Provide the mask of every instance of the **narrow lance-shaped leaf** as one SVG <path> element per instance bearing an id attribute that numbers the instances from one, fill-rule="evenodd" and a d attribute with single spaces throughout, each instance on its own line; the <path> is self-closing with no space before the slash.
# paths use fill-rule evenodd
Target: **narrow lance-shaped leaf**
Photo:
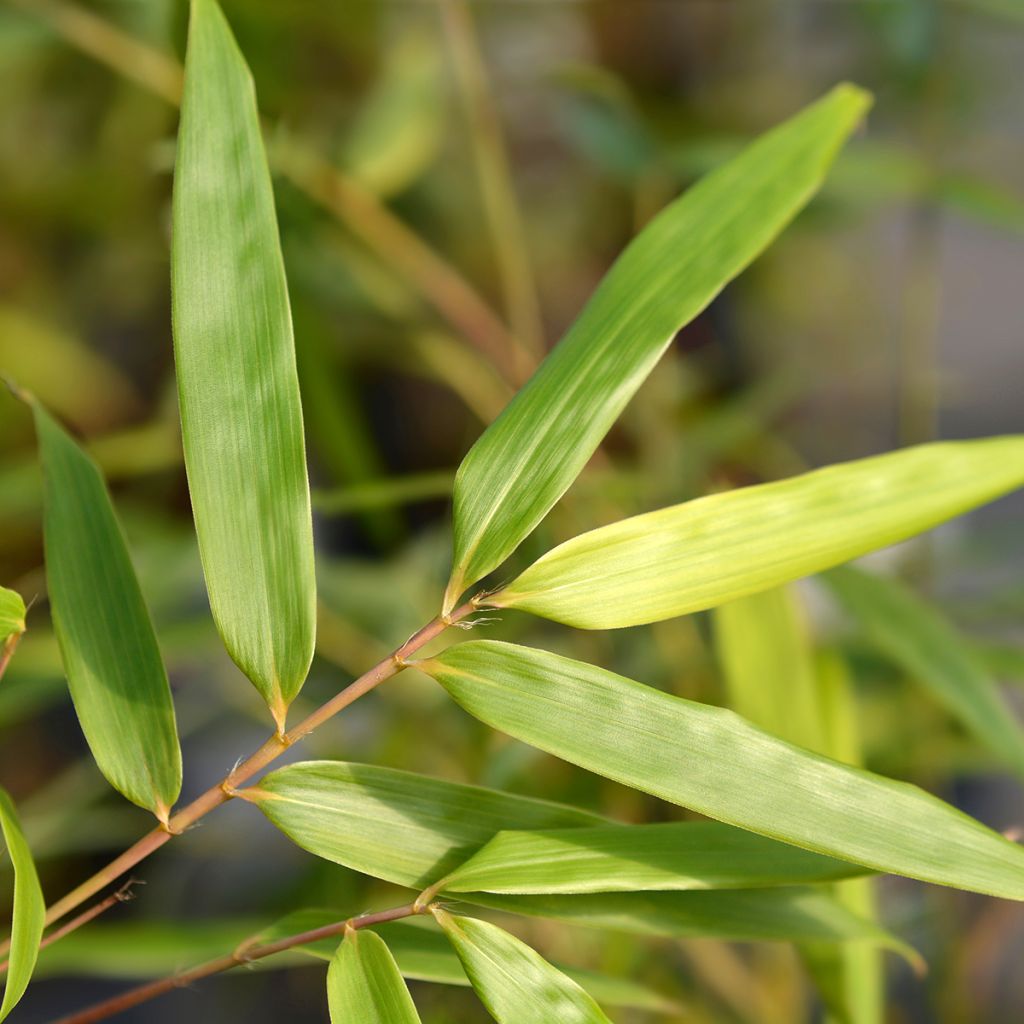
<path id="1" fill-rule="evenodd" d="M 5 1019 L 21 999 L 31 979 L 37 958 L 45 920 L 45 902 L 32 856 L 22 831 L 14 805 L 7 793 L 0 788 L 0 827 L 14 873 L 14 894 L 11 938 L 3 1000 L 0 1006 L 0 1020 Z"/>
<path id="2" fill-rule="evenodd" d="M 1001 696 L 979 657 L 950 622 L 896 580 L 886 579 L 850 568 L 830 572 L 825 579 L 843 607 L 857 622 L 868 640 L 891 658 L 928 690 L 986 746 L 1019 774 L 1024 775 L 1024 731 Z"/>
<path id="3" fill-rule="evenodd" d="M 455 916 L 436 908 L 434 914 L 456 952 L 474 989 L 489 1012 L 499 1024 L 521 1024 L 528 1021 L 556 1021 L 560 1024 L 610 1024 L 609 1020 L 589 994 L 523 942 L 496 926 L 476 919 Z"/>
<path id="4" fill-rule="evenodd" d="M 420 1019 L 395 960 L 384 941 L 372 931 L 351 929 L 346 934 L 330 964 L 327 981 L 328 1000 L 332 1024 L 419 1024 Z"/>
<path id="5" fill-rule="evenodd" d="M 808 849 L 888 872 L 1012 899 L 1024 899 L 1024 849 L 917 787 L 841 764 L 769 736 L 731 712 L 674 697 L 596 667 L 545 652 L 494 641 L 477 641 L 455 646 L 418 666 L 436 678 L 460 705 L 487 724 L 589 770 L 712 817 Z"/>
<path id="6" fill-rule="evenodd" d="M 694 317 L 773 240 L 816 191 L 834 157 L 870 105 L 868 95 L 851 85 L 841 85 L 788 121 L 761 137 L 734 159 L 700 181 L 653 220 L 631 244 L 608 273 L 571 329 L 517 396 L 474 445 L 459 470 L 454 491 L 454 567 L 445 598 L 446 611 L 453 607 L 462 591 L 498 566 L 538 524 L 582 469 L 614 421 L 666 349 L 677 331 Z"/>
<path id="7" fill-rule="evenodd" d="M 44 475 L 44 527 L 47 582 L 54 625 L 74 706 L 87 741 L 101 772 L 121 794 L 165 820 L 181 789 L 182 766 L 172 698 L 154 630 L 105 484 L 97 466 L 39 404 L 33 404 Z"/>
<path id="8" fill-rule="evenodd" d="M 864 869 L 716 822 L 689 822 L 623 826 L 615 825 L 539 831 L 503 831 L 438 885 L 442 892 L 553 893 L 625 892 L 647 890 L 735 889 L 827 881 L 863 873 Z"/>
<path id="9" fill-rule="evenodd" d="M 239 794 L 257 805 L 267 818 L 305 850 L 353 869 L 402 885 L 424 887 L 439 879 L 505 827 L 538 828 L 601 824 L 602 818 L 567 806 L 449 782 L 387 768 L 339 762 L 321 761 L 293 764 L 266 775 L 257 786 Z"/>
<path id="10" fill-rule="evenodd" d="M 308 762 L 280 769 L 241 793 L 300 846 L 318 856 L 384 880 L 422 890 L 443 878 L 503 829 L 555 829 L 608 825 L 604 819 L 574 808 L 379 767 L 333 762 Z M 562 919 L 594 927 L 672 936 L 710 935 L 723 938 L 791 940 L 810 937 L 830 941 L 858 938 L 899 946 L 878 929 L 842 909 L 827 894 L 810 888 L 787 887 L 761 891 L 621 893 L 518 895 L 459 893 L 462 900 L 514 913 Z"/>
<path id="11" fill-rule="evenodd" d="M 829 467 L 779 482 L 728 491 L 630 518 L 581 535 L 551 550 L 486 603 L 491 606 L 518 608 L 580 628 L 603 629 L 647 623 L 708 608 L 827 569 L 868 552 L 900 541 L 1024 485 L 1024 435 L 971 441 L 934 443 Z"/>
<path id="12" fill-rule="evenodd" d="M 280 728 L 288 706 L 304 682 L 313 653 L 315 622 L 312 528 L 301 410 L 289 303 L 270 180 L 250 73 L 215 0 L 193 0 L 175 173 L 173 212 L 172 287 L 175 354 L 185 458 L 198 537 L 213 615 L 229 653 L 265 699 Z"/>

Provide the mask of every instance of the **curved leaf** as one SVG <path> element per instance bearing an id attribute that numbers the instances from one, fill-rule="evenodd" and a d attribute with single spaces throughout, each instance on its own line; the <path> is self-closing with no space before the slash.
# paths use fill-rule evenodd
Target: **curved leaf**
<path id="1" fill-rule="evenodd" d="M 624 826 L 614 825 L 540 831 L 504 831 L 444 879 L 442 892 L 544 893 L 580 893 L 661 890 L 736 889 L 827 881 L 863 873 L 863 869 L 716 822 L 690 822 Z"/>
<path id="2" fill-rule="evenodd" d="M 31 979 L 37 958 L 45 920 L 45 902 L 32 856 L 22 831 L 14 805 L 7 793 L 0 788 L 0 827 L 14 872 L 13 922 L 5 988 L 0 1011 L 0 1020 L 4 1020 L 21 999 Z"/>
<path id="3" fill-rule="evenodd" d="M 855 619 L 869 641 L 923 685 L 987 747 L 1020 775 L 1024 775 L 1024 732 L 973 649 L 959 637 L 954 626 L 898 581 L 846 568 L 828 573 L 825 580 L 843 608 Z"/>
<path id="4" fill-rule="evenodd" d="M 244 798 L 256 804 L 269 820 L 301 847 L 314 854 L 372 876 L 403 885 L 422 888 L 438 880 L 505 827 L 538 828 L 598 824 L 604 819 L 575 808 L 472 786 L 451 783 L 393 769 L 341 762 L 319 761 L 291 765 L 266 775 L 257 786 L 240 792 Z"/>
<path id="5" fill-rule="evenodd" d="M 192 0 L 174 184 L 172 270 L 174 341 L 184 452 L 198 537 L 213 616 L 230 655 L 262 694 L 281 729 L 288 705 L 304 683 L 314 649 L 315 599 L 311 514 L 291 317 L 269 174 L 250 73 L 215 0 Z"/>
<path id="6" fill-rule="evenodd" d="M 327 981 L 328 1000 L 332 1024 L 419 1024 L 420 1019 L 395 960 L 384 941 L 372 931 L 349 929 L 329 965 Z"/>
<path id="7" fill-rule="evenodd" d="M 970 441 L 933 443 L 825 468 L 787 480 L 729 491 L 630 518 L 584 534 L 554 548 L 486 602 L 489 606 L 517 608 L 580 628 L 603 629 L 647 623 L 708 608 L 803 577 L 905 539 L 1024 485 L 1024 435 Z"/>
<path id="8" fill-rule="evenodd" d="M 47 582 L 54 625 L 75 710 L 99 770 L 121 794 L 165 820 L 181 789 L 182 765 L 174 709 L 167 677 L 153 628 L 109 494 L 98 467 L 39 404 L 33 404 L 44 474 L 44 527 Z"/>
<path id="9" fill-rule="evenodd" d="M 631 243 L 606 276 L 573 326 L 531 379 L 471 449 L 458 472 L 454 492 L 454 567 L 445 598 L 445 611 L 452 609 L 462 591 L 498 566 L 538 524 L 579 473 L 621 411 L 665 351 L 677 331 L 697 314 L 776 237 L 817 190 L 833 158 L 869 106 L 869 96 L 855 87 L 841 84 L 813 105 L 766 134 L 671 204 Z"/>
<path id="10" fill-rule="evenodd" d="M 594 666 L 545 652 L 494 641 L 476 641 L 455 646 L 417 665 L 436 678 L 463 708 L 489 725 L 580 766 L 640 790 L 738 826 L 808 849 L 884 871 L 1011 899 L 1024 899 L 1024 849 L 919 788 L 838 763 L 771 737 L 729 711 L 671 696 Z"/>
<path id="11" fill-rule="evenodd" d="M 495 925 L 475 919 L 455 916 L 436 908 L 434 914 L 456 952 L 474 989 L 490 1013 L 499 1024 L 521 1024 L 528 1021 L 556 1021 L 560 1024 L 611 1024 L 591 996 L 527 945 Z"/>

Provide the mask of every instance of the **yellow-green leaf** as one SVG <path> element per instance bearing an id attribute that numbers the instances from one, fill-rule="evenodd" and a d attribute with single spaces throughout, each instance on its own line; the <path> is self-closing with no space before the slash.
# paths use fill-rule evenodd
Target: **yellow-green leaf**
<path id="1" fill-rule="evenodd" d="M 14 591 L 0 587 L 0 649 L 13 636 L 18 636 L 25 631 L 25 624 L 26 608 L 21 595 Z"/>
<path id="2" fill-rule="evenodd" d="M 372 931 L 348 930 L 329 966 L 327 984 L 331 1024 L 419 1024 L 420 1019 L 395 960 L 384 941 Z"/>
<path id="3" fill-rule="evenodd" d="M 849 568 L 830 572 L 825 578 L 842 606 L 856 621 L 869 641 L 907 671 L 914 680 L 926 688 L 987 747 L 1020 775 L 1024 775 L 1024 730 L 1000 695 L 994 680 L 990 678 L 980 657 L 943 616 L 899 582 Z"/>
<path id="4" fill-rule="evenodd" d="M 460 467 L 454 490 L 454 565 L 444 604 L 450 610 L 463 590 L 497 567 L 538 524 L 579 473 L 621 411 L 665 351 L 677 331 L 692 319 L 777 236 L 817 190 L 841 145 L 858 124 L 869 104 L 869 96 L 855 86 L 841 85 L 791 119 L 761 137 L 732 160 L 704 178 L 655 218 L 624 252 L 601 283 L 574 325 L 522 390 L 475 444 Z"/>
<path id="5" fill-rule="evenodd" d="M 545 652 L 494 641 L 476 641 L 455 646 L 417 665 L 437 679 L 461 706 L 486 724 L 591 771 L 726 822 L 808 849 L 883 871 L 1011 899 L 1024 900 L 1024 849 L 917 787 L 842 764 L 771 737 L 731 712 L 671 696 L 594 666 Z"/>
<path id="6" fill-rule="evenodd" d="M 436 908 L 434 914 L 456 952 L 474 989 L 489 1012 L 499 1024 L 524 1024 L 528 1022 L 557 1022 L 561 1024 L 612 1024 L 592 997 L 577 984 L 545 960 L 529 946 L 493 924 L 475 919 L 455 916 Z"/>
<path id="7" fill-rule="evenodd" d="M 440 888 L 444 892 L 545 893 L 578 893 L 656 890 L 739 889 L 826 881 L 862 873 L 864 869 L 716 822 L 689 822 L 623 826 L 610 825 L 539 831 L 503 831 L 447 877 Z"/>
<path id="8" fill-rule="evenodd" d="M 315 595 L 311 517 L 300 401 L 289 302 L 270 180 L 250 73 L 215 0 L 192 0 L 174 185 L 172 271 L 174 342 L 184 450 L 194 515 L 213 616 L 229 653 L 266 700 L 279 726 L 305 679 L 314 649 Z"/>
<path id="9" fill-rule="evenodd" d="M 708 608 L 830 568 L 865 553 L 905 539 L 1024 485 L 1024 435 L 924 445 L 829 467 L 783 481 L 724 492 L 631 518 L 580 535 L 548 552 L 509 585 L 487 600 L 490 606 L 518 608 L 580 628 L 614 628 L 655 621 Z"/>
<path id="10" fill-rule="evenodd" d="M 0 827 L 14 873 L 14 895 L 11 939 L 3 999 L 0 1009 L 0 1020 L 4 1020 L 21 999 L 31 979 L 37 958 L 45 920 L 45 902 L 32 856 L 22 831 L 14 805 L 7 793 L 0 788 Z"/>
<path id="11" fill-rule="evenodd" d="M 121 794 L 165 820 L 181 789 L 182 767 L 174 710 L 166 672 L 152 625 L 109 494 L 98 467 L 37 402 L 33 405 L 44 475 L 44 525 L 46 570 L 51 612 L 73 703 L 84 733 L 100 771 Z"/>

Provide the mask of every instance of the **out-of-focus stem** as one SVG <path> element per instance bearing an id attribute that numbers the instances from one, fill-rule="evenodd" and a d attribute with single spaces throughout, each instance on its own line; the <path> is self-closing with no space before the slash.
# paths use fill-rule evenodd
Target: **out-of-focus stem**
<path id="1" fill-rule="evenodd" d="M 406 918 L 426 911 L 411 904 L 353 918 L 261 945 L 242 945 L 232 953 L 218 958 L 192 969 L 136 988 L 98 1004 L 88 1009 L 60 1019 L 54 1024 L 93 1024 L 135 1007 L 176 989 L 188 986 L 195 982 L 241 965 L 247 964 L 293 948 L 340 935 L 346 932 Z"/>
<path id="2" fill-rule="evenodd" d="M 534 362 L 543 355 L 544 343 L 540 308 L 521 211 L 517 200 L 499 114 L 492 94 L 467 0 L 442 0 L 441 12 L 452 56 L 454 68 L 469 125 L 484 206 L 502 284 L 505 306 L 514 335 L 522 340 Z M 532 368 L 528 358 L 521 360 L 525 377 Z"/>
<path id="3" fill-rule="evenodd" d="M 405 277 L 423 299 L 439 313 L 461 337 L 485 354 L 509 381 L 518 385 L 525 377 L 521 345 L 483 298 L 449 262 L 399 219 L 374 194 L 338 171 L 330 162 L 291 139 L 276 145 L 280 133 L 267 129 L 268 151 L 272 166 L 304 194 L 333 215 L 380 257 L 384 266 Z M 6 0 L 13 5 L 46 21 L 67 42 L 176 106 L 180 102 L 183 84 L 183 68 L 175 59 L 151 47 L 89 11 L 60 0 Z"/>

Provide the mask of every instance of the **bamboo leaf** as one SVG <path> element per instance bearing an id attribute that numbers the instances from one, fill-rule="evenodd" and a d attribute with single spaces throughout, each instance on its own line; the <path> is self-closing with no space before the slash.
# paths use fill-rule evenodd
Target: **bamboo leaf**
<path id="1" fill-rule="evenodd" d="M 612 424 L 683 325 L 692 319 L 775 238 L 818 189 L 833 158 L 869 106 L 868 94 L 850 85 L 840 85 L 814 104 L 765 135 L 672 203 L 633 241 L 606 276 L 571 329 L 511 403 L 475 444 L 460 467 L 454 490 L 454 567 L 445 598 L 445 610 L 451 610 L 462 591 L 498 566 L 535 527 L 574 480 Z"/>
<path id="2" fill-rule="evenodd" d="M 577 627 L 595 629 L 614 628 L 650 622 L 705 609 L 827 569 L 861 555 L 905 539 L 1024 485 L 1024 435 L 929 444 L 825 468 L 787 480 L 720 493 L 627 519 L 584 534 L 554 548 L 486 602 L 490 606 L 517 608 Z"/>
<path id="3" fill-rule="evenodd" d="M 439 887 L 443 892 L 548 893 L 625 892 L 647 890 L 739 889 L 826 881 L 863 873 L 862 869 L 713 821 L 622 826 L 612 825 L 539 831 L 504 831 L 446 877 Z"/>
<path id="4" fill-rule="evenodd" d="M 291 765 L 266 775 L 257 787 L 244 790 L 240 795 L 257 805 L 270 821 L 306 851 L 358 871 L 398 884 L 422 888 L 438 880 L 505 827 L 536 828 L 598 824 L 604 819 L 574 808 L 471 786 L 452 783 L 392 769 L 340 762 L 320 761 Z"/>
<path id="5" fill-rule="evenodd" d="M 900 666 L 916 681 L 925 687 L 988 748 L 1019 774 L 1024 775 L 1024 732 L 988 674 L 981 660 L 967 642 L 959 636 L 954 626 L 901 583 L 849 568 L 830 572 L 825 579 L 843 607 L 854 619 L 869 641 Z"/>
<path id="6" fill-rule="evenodd" d="M 12 637 L 18 636 L 25 631 L 26 608 L 21 595 L 12 590 L 0 587 L 0 648 Z"/>
<path id="7" fill-rule="evenodd" d="M 523 942 L 496 926 L 476 919 L 455 916 L 436 908 L 434 914 L 456 952 L 474 989 L 489 1012 L 499 1024 L 522 1024 L 526 1021 L 556 1021 L 560 1024 L 610 1024 L 609 1020 L 589 994 Z"/>
<path id="8" fill-rule="evenodd" d="M 173 704 L 166 673 L 152 625 L 109 494 L 98 467 L 38 403 L 32 403 L 44 475 L 44 525 L 47 580 L 54 626 L 76 714 L 100 771 L 122 795 L 165 821 L 181 789 L 182 765 Z"/>
<path id="9" fill-rule="evenodd" d="M 3 1000 L 0 1006 L 0 1020 L 4 1020 L 21 999 L 31 979 L 38 955 L 45 920 L 45 902 L 32 856 L 21 828 L 15 807 L 6 791 L 0 788 L 0 827 L 14 873 L 14 894 L 11 938 Z"/>
<path id="10" fill-rule="evenodd" d="M 332 1024 L 419 1024 L 420 1019 L 394 958 L 383 940 L 373 932 L 350 929 L 346 934 L 330 964 L 327 981 L 329 1007 Z"/>
<path id="11" fill-rule="evenodd" d="M 315 613 L 312 530 L 301 411 L 290 310 L 270 180 L 250 73 L 215 0 L 193 0 L 174 181 L 172 283 L 175 353 L 185 458 L 199 543 L 213 615 L 229 653 L 265 699 L 281 729 L 288 705 L 304 683 L 314 649 Z"/>
<path id="12" fill-rule="evenodd" d="M 604 670 L 549 653 L 495 641 L 476 641 L 455 646 L 417 665 L 436 678 L 464 709 L 489 725 L 591 771 L 726 822 L 798 846 L 879 870 L 1012 899 L 1024 899 L 1024 849 L 915 786 L 849 767 L 771 737 L 729 711 L 673 697 Z"/>

